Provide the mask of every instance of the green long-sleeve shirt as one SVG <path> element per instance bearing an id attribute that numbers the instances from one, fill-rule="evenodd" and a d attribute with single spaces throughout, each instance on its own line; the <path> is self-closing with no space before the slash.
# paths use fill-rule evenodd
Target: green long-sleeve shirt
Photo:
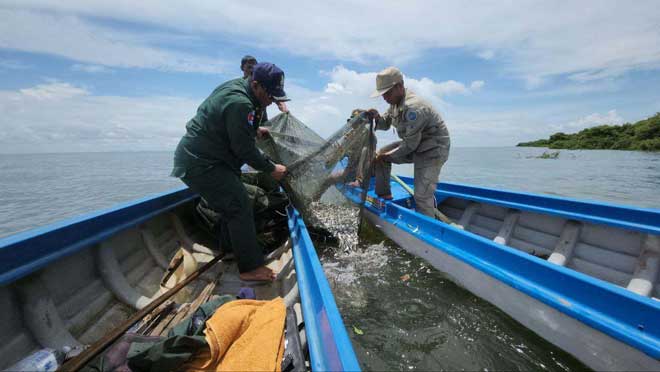
<path id="1" fill-rule="evenodd" d="M 224 166 L 239 174 L 241 166 L 246 163 L 256 170 L 270 172 L 274 171 L 274 166 L 256 147 L 255 139 L 257 130 L 265 116 L 265 109 L 261 108 L 258 101 L 252 92 L 246 79 L 238 78 L 224 83 L 215 89 L 211 94 L 199 107 L 195 116 L 186 124 L 186 133 L 180 141 L 175 152 L 174 161 L 174 167 L 171 175 L 176 177 L 197 176 L 216 166 Z"/>

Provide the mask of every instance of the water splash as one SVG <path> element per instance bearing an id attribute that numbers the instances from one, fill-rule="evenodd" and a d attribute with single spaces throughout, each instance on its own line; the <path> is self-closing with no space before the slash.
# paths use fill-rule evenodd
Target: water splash
<path id="1" fill-rule="evenodd" d="M 476 297 L 450 280 L 426 262 L 407 253 L 369 224 L 361 236 L 357 236 L 357 208 L 342 203 L 334 204 L 319 202 L 312 206 L 315 215 L 326 230 L 340 238 L 333 244 L 316 243 L 325 271 L 362 366 L 366 370 L 508 370 L 569 371 L 587 369 L 584 365 L 539 337 L 490 304 Z M 360 330 L 360 334 L 353 331 L 353 326 Z"/>

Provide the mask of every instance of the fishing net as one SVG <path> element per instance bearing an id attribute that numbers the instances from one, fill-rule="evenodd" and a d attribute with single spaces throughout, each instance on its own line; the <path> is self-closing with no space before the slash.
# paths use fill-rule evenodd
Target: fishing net
<path id="1" fill-rule="evenodd" d="M 280 114 L 269 121 L 271 137 L 259 141 L 258 147 L 274 161 L 287 166 L 288 174 L 283 180 L 282 184 L 296 208 L 300 211 L 307 222 L 313 221 L 311 203 L 319 198 L 328 188 L 337 183 L 352 181 L 364 174 L 364 169 L 370 164 L 371 152 L 368 143 L 370 132 L 369 119 L 364 110 L 354 110 L 351 116 L 341 128 L 326 140 L 322 138 L 290 113 Z"/>

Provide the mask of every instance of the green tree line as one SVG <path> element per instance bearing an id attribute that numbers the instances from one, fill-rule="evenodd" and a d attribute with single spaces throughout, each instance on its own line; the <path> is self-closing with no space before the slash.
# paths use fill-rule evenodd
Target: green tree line
<path id="1" fill-rule="evenodd" d="M 530 147 L 547 147 L 553 149 L 601 149 L 624 150 L 660 151 L 660 112 L 653 116 L 637 122 L 633 124 L 627 123 L 619 126 L 613 125 L 602 125 L 585 129 L 577 133 L 571 134 L 560 132 L 553 134 L 547 139 L 519 143 L 517 146 Z"/>

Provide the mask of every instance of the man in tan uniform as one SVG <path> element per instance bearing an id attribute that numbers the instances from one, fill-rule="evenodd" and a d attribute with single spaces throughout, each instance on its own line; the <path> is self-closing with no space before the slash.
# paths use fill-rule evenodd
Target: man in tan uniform
<path id="1" fill-rule="evenodd" d="M 382 96 L 390 106 L 382 116 L 374 109 L 368 110 L 375 121 L 377 130 L 387 130 L 393 125 L 398 135 L 401 140 L 388 145 L 378 151 L 375 162 L 376 194 L 386 199 L 391 199 L 390 178 L 392 164 L 414 163 L 414 197 L 417 211 L 431 217 L 435 216 L 434 196 L 441 168 L 448 158 L 450 146 L 450 140 L 447 128 L 439 113 L 425 100 L 419 97 L 409 89 L 405 88 L 402 74 L 396 67 L 389 67 L 378 73 L 376 80 L 377 88 L 372 97 Z"/>

